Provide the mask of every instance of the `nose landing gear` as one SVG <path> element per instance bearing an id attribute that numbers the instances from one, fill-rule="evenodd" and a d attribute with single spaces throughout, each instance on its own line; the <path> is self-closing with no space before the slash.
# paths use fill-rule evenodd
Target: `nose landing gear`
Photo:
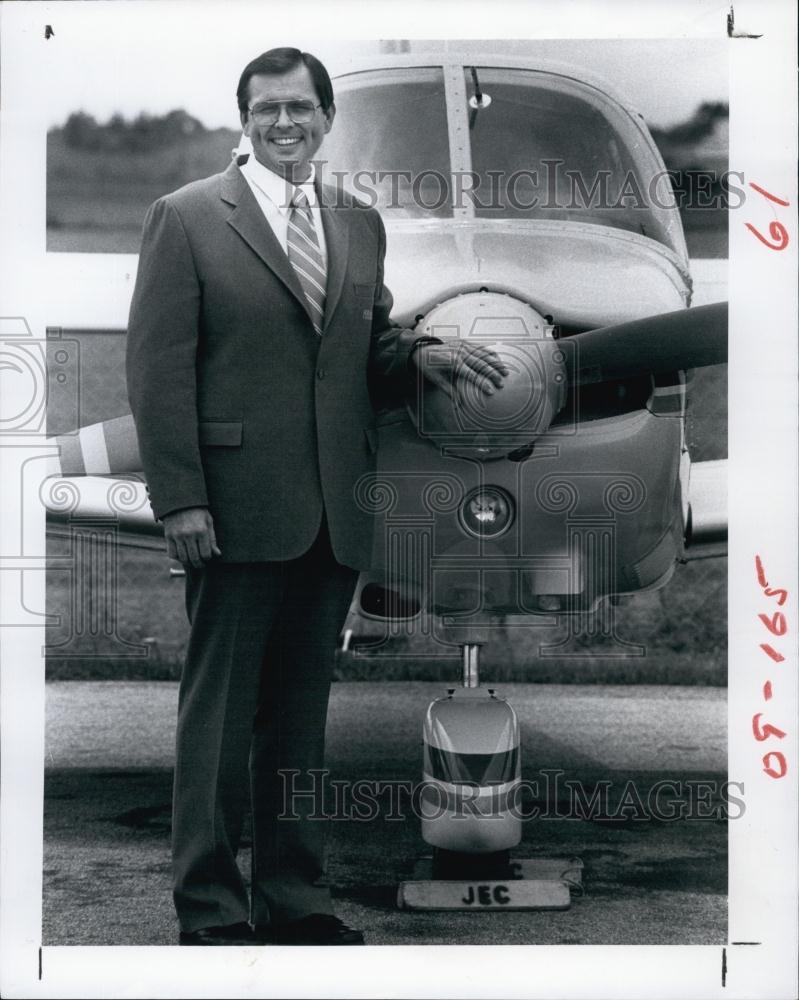
<path id="1" fill-rule="evenodd" d="M 462 643 L 463 678 L 461 690 L 452 689 L 429 705 L 423 728 L 424 754 L 421 827 L 423 838 L 434 850 L 416 863 L 413 880 L 399 884 L 398 906 L 407 909 L 448 910 L 568 909 L 571 900 L 570 887 L 581 887 L 582 862 L 577 859 L 513 858 L 510 851 L 521 842 L 521 773 L 519 724 L 512 706 L 492 690 L 479 687 L 479 643 Z"/>

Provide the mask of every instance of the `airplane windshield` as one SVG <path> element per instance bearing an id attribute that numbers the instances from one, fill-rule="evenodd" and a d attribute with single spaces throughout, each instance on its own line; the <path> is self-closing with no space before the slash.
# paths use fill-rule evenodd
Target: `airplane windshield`
<path id="1" fill-rule="evenodd" d="M 449 189 L 450 162 L 443 71 L 439 68 L 420 67 L 354 74 L 335 81 L 336 121 L 323 146 L 323 178 L 327 184 L 339 184 L 391 218 L 447 217 L 452 215 L 452 201 Z"/>
<path id="2" fill-rule="evenodd" d="M 606 105 L 593 101 L 590 90 L 576 88 L 568 78 L 533 71 L 478 67 L 481 106 L 475 109 L 473 100 L 469 116 L 472 168 L 476 175 L 474 199 L 476 217 L 505 219 L 538 218 L 593 222 L 655 236 L 651 209 L 647 203 L 649 178 L 642 178 L 623 137 L 606 115 Z M 475 94 L 474 72 L 466 70 L 466 92 L 472 98 Z"/>
<path id="3" fill-rule="evenodd" d="M 553 71 L 477 66 L 463 67 L 466 106 L 448 103 L 442 67 L 407 66 L 351 73 L 335 80 L 337 119 L 322 148 L 321 168 L 324 181 L 343 187 L 382 212 L 387 221 L 408 219 L 551 220 L 596 224 L 631 231 L 673 246 L 674 216 L 657 203 L 669 181 L 658 173 L 659 162 L 633 120 L 600 90 Z"/>

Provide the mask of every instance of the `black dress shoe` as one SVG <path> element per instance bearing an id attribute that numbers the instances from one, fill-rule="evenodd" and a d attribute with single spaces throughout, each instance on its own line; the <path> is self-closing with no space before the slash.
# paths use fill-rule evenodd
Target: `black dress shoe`
<path id="1" fill-rule="evenodd" d="M 235 924 L 203 928 L 190 932 L 180 932 L 179 941 L 180 946 L 232 946 L 251 945 L 255 943 L 255 938 L 249 924 L 245 922 Z"/>
<path id="2" fill-rule="evenodd" d="M 255 938 L 261 943 L 283 945 L 364 945 L 364 937 L 361 931 L 348 927 L 343 921 L 331 914 L 312 914 L 303 918 L 274 925 L 255 925 Z"/>

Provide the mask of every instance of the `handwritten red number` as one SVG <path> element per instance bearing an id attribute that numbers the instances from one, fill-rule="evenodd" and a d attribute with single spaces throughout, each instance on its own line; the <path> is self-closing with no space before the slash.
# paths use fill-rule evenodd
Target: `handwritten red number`
<path id="1" fill-rule="evenodd" d="M 787 201 L 781 199 L 767 191 L 755 183 L 750 181 L 749 186 L 756 191 L 771 201 L 786 207 L 788 207 L 790 203 Z"/>
<path id="2" fill-rule="evenodd" d="M 745 223 L 746 226 L 755 237 L 770 249 L 780 251 L 785 249 L 789 243 L 789 237 L 787 229 L 779 222 L 775 220 L 769 224 L 769 236 L 776 242 L 771 242 L 764 236 L 750 223 Z M 791 203 L 772 194 L 750 180 L 749 186 L 768 200 L 787 208 Z"/>
<path id="3" fill-rule="evenodd" d="M 780 612 L 776 612 L 771 618 L 762 613 L 758 616 L 765 626 L 773 635 L 782 636 L 786 634 L 787 630 L 787 622 L 784 614 Z"/>
<path id="4" fill-rule="evenodd" d="M 754 236 L 770 249 L 778 251 L 784 250 L 789 245 L 789 236 L 785 227 L 780 223 L 776 221 L 772 221 L 769 225 L 769 234 L 775 242 L 772 243 L 765 237 L 750 223 L 745 223 L 746 227 L 752 232 Z"/>
<path id="5" fill-rule="evenodd" d="M 762 760 L 764 772 L 771 777 L 777 779 L 784 777 L 788 769 L 785 755 L 779 751 L 770 751 L 763 756 Z M 770 588 L 761 559 L 756 554 L 755 561 L 758 582 L 767 597 L 776 597 L 780 607 L 787 601 L 788 591 L 782 588 Z M 752 731 L 756 740 L 761 743 L 772 736 L 782 740 L 787 734 L 769 723 L 761 725 L 762 713 L 756 713 L 752 719 Z M 776 636 L 784 636 L 788 630 L 786 616 L 781 612 L 775 612 L 770 616 L 764 613 L 759 613 L 758 617 L 769 632 Z M 768 643 L 761 643 L 760 647 L 773 661 L 780 663 L 786 658 Z M 766 702 L 773 698 L 772 682 L 768 679 L 763 686 L 763 697 Z M 784 202 L 750 182 L 750 186 L 771 200 L 783 205 L 789 204 Z M 770 234 L 776 238 L 775 227 L 785 234 L 785 241 L 782 246 L 772 248 L 783 249 L 787 244 L 787 232 L 777 223 L 772 223 Z M 747 222 L 747 227 L 767 245 L 772 246 Z"/>
<path id="6" fill-rule="evenodd" d="M 787 590 L 780 588 L 772 589 L 767 587 L 765 590 L 765 595 L 769 597 L 780 595 L 778 599 L 778 605 L 781 606 L 786 602 L 788 595 Z"/>
<path id="7" fill-rule="evenodd" d="M 773 778 L 783 778 L 788 771 L 786 758 L 782 752 L 778 751 L 771 751 L 764 755 L 762 759 L 764 767 L 763 768 L 764 772 Z M 775 758 L 780 766 L 779 770 L 772 767 L 769 762 L 771 758 Z"/>
<path id="8" fill-rule="evenodd" d="M 752 720 L 752 727 L 754 736 L 757 741 L 761 742 L 773 735 L 780 739 L 785 737 L 786 733 L 768 723 L 761 728 L 760 721 L 763 713 L 757 713 Z"/>
<path id="9" fill-rule="evenodd" d="M 788 591 L 782 588 L 771 588 L 766 578 L 762 562 L 758 554 L 755 558 L 757 575 L 759 585 L 763 588 L 766 596 L 770 597 L 779 595 L 778 600 L 778 604 L 781 608 L 786 601 L 788 596 Z"/>

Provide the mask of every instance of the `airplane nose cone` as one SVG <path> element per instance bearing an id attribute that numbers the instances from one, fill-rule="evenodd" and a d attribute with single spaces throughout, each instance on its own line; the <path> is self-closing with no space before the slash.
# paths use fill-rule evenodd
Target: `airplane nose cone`
<path id="1" fill-rule="evenodd" d="M 482 459 L 500 456 L 532 442 L 547 430 L 566 399 L 567 376 L 564 355 L 543 318 L 526 304 L 509 296 L 492 293 L 476 293 L 459 296 L 437 307 L 425 320 L 422 328 L 443 339 L 442 331 L 458 331 L 459 339 L 486 344 L 499 354 L 509 371 L 501 388 L 489 395 L 472 382 L 458 379 L 452 397 L 430 384 L 426 385 L 420 399 L 410 406 L 419 434 L 457 454 L 462 452 Z"/>

